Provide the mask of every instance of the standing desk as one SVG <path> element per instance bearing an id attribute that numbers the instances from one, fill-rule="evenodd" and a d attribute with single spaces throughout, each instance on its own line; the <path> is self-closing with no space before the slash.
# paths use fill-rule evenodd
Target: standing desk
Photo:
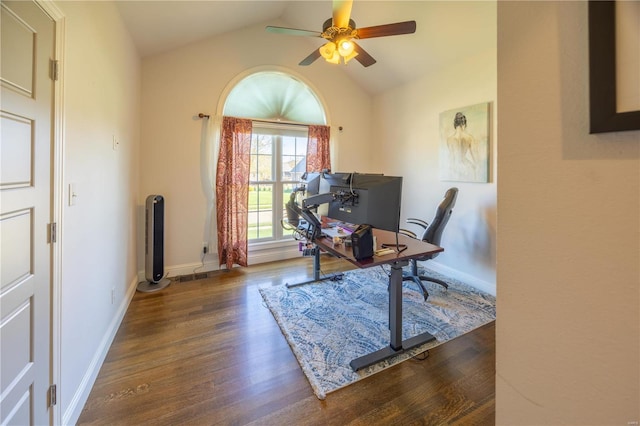
<path id="1" fill-rule="evenodd" d="M 402 268 L 408 264 L 409 260 L 423 257 L 430 254 L 445 251 L 442 248 L 399 233 L 397 243 L 406 245 L 407 249 L 401 252 L 359 260 L 356 260 L 353 256 L 351 247 L 347 247 L 343 244 L 334 246 L 331 238 L 323 237 L 315 239 L 315 244 L 324 250 L 338 257 L 346 260 L 360 268 L 365 268 L 387 264 L 391 266 L 391 272 L 389 280 L 389 315 L 390 345 L 374 352 L 355 359 L 350 362 L 350 365 L 355 372 L 378 362 L 399 354 L 435 339 L 433 335 L 426 332 L 402 341 L 402 285 L 403 279 Z M 382 243 L 391 244 L 396 244 L 396 233 L 373 228 L 373 234 L 376 238 L 379 247 Z"/>

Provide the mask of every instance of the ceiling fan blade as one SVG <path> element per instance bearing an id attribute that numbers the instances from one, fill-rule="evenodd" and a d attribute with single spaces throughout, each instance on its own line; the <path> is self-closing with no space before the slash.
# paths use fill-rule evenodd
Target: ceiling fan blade
<path id="1" fill-rule="evenodd" d="M 320 51 L 316 48 L 313 52 L 299 63 L 300 66 L 308 66 L 321 56 Z"/>
<path id="2" fill-rule="evenodd" d="M 376 63 L 376 60 L 363 49 L 356 43 L 354 43 L 355 49 L 355 51 L 359 54 L 354 58 L 359 62 L 365 67 L 371 66 L 372 65 Z"/>
<path id="3" fill-rule="evenodd" d="M 333 26 L 340 28 L 347 28 L 349 24 L 353 0 L 333 0 Z"/>
<path id="4" fill-rule="evenodd" d="M 361 28 L 357 28 L 357 38 L 360 39 L 397 35 L 414 33 L 416 30 L 416 21 L 406 21 L 397 23 Z"/>
<path id="5" fill-rule="evenodd" d="M 300 29 L 296 29 L 283 27 L 268 26 L 264 29 L 268 32 L 287 35 L 304 36 L 320 37 L 321 33 L 317 31 L 304 30 Z"/>

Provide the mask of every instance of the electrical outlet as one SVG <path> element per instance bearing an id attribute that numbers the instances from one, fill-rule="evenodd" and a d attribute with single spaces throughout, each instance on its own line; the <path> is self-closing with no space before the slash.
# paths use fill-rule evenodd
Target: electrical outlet
<path id="1" fill-rule="evenodd" d="M 202 245 L 202 252 L 203 254 L 207 254 L 209 251 L 209 246 L 208 242 L 203 242 Z"/>

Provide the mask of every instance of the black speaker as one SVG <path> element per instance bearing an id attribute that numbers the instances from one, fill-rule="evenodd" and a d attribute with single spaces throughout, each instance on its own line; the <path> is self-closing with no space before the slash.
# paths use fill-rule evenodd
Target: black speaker
<path id="1" fill-rule="evenodd" d="M 356 260 L 360 260 L 373 257 L 374 252 L 373 243 L 373 237 L 372 226 L 364 224 L 357 227 L 351 235 L 352 249 L 353 256 Z"/>
<path id="2" fill-rule="evenodd" d="M 149 195 L 146 200 L 145 213 L 145 277 L 147 281 L 139 283 L 137 289 L 143 292 L 147 292 L 159 290 L 169 285 L 170 281 L 164 277 L 164 198 L 160 195 Z"/>

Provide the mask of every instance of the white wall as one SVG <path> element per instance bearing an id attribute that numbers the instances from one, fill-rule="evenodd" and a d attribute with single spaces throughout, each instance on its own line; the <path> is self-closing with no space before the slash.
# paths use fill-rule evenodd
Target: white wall
<path id="1" fill-rule="evenodd" d="M 287 69 L 300 76 L 316 90 L 325 103 L 332 128 L 334 170 L 364 169 L 371 161 L 369 151 L 363 149 L 370 137 L 371 98 L 337 67 L 298 67 L 297 62 L 309 54 L 310 46 L 306 41 L 293 37 L 287 40 L 287 49 L 273 49 L 272 44 L 280 36 L 266 33 L 262 24 L 219 36 L 143 60 L 143 72 L 141 178 L 138 204 L 143 208 L 145 198 L 150 194 L 162 194 L 165 198 L 165 268 L 170 276 L 187 273 L 200 266 L 202 242 L 209 241 L 211 249 L 205 260 L 205 270 L 218 269 L 217 250 L 215 243 L 215 213 L 210 235 L 206 235 L 207 211 L 207 191 L 213 190 L 202 185 L 201 176 L 208 171 L 201 169 L 202 127 L 206 122 L 193 118 L 200 112 L 214 116 L 220 105 L 222 94 L 229 83 L 248 69 L 271 66 L 278 69 Z M 138 269 L 143 270 L 143 247 L 140 243 Z M 250 263 L 255 263 L 258 256 L 253 253 L 250 257 Z M 340 126 L 344 127 L 342 134 L 336 128 Z"/>
<path id="2" fill-rule="evenodd" d="M 61 314 L 61 359 L 58 403 L 61 407 L 63 424 L 72 424 L 76 421 L 137 283 L 136 236 L 137 231 L 136 204 L 138 189 L 139 112 L 140 96 L 140 60 L 112 2 L 58 2 L 66 18 L 65 54 L 62 62 L 64 95 L 64 181 L 65 187 L 63 217 L 61 232 L 62 253 Z M 66 205 L 68 183 L 76 183 L 76 206 Z M 114 134 L 120 143 L 117 150 L 112 150 Z"/>
<path id="3" fill-rule="evenodd" d="M 498 2 L 498 95 L 500 147 L 499 154 L 500 179 L 498 185 L 498 257 L 496 419 L 500 425 L 546 424 L 617 425 L 638 424 L 640 415 L 640 131 L 589 135 L 587 2 Z"/>
<path id="4" fill-rule="evenodd" d="M 373 117 L 375 141 L 373 170 L 403 177 L 402 221 L 408 217 L 418 217 L 430 222 L 447 189 L 454 186 L 459 188 L 458 199 L 451 218 L 443 235 L 442 244 L 446 251 L 426 265 L 450 275 L 458 277 L 495 295 L 496 229 L 496 181 L 497 177 L 496 156 L 497 136 L 495 132 L 497 117 L 495 111 L 497 94 L 496 47 L 468 58 L 462 58 L 456 66 L 429 74 L 415 81 L 384 93 L 375 99 Z M 439 116 L 440 112 L 484 102 L 490 102 L 491 121 L 490 138 L 491 175 L 489 183 L 472 183 L 439 181 Z M 493 23 L 486 26 L 495 30 L 495 14 L 492 15 Z M 421 228 L 411 228 L 415 232 Z"/>

